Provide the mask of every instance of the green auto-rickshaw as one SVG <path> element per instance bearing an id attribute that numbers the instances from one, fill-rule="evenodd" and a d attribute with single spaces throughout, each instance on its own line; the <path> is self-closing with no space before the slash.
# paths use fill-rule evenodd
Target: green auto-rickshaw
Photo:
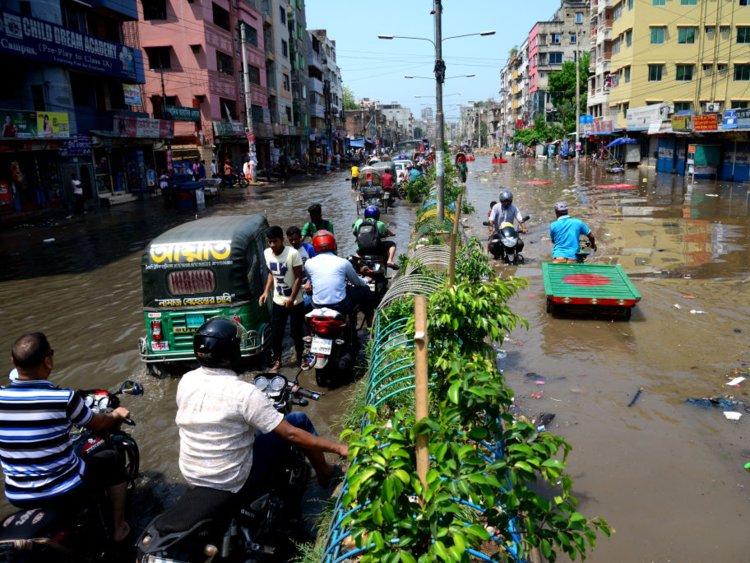
<path id="1" fill-rule="evenodd" d="M 267 220 L 262 214 L 244 216 L 214 216 L 186 223 L 167 231 L 153 240 L 146 248 L 142 260 L 142 274 L 146 336 L 139 339 L 139 353 L 151 373 L 160 374 L 171 364 L 194 360 L 193 334 L 208 319 L 219 316 L 237 321 L 246 332 L 241 345 L 242 357 L 249 357 L 264 352 L 270 344 L 270 319 L 269 306 L 259 306 L 258 299 L 264 289 L 268 273 L 263 256 L 266 245 Z"/>

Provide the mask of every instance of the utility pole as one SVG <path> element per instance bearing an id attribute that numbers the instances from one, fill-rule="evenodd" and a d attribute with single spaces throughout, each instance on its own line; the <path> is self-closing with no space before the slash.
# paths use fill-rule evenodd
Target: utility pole
<path id="1" fill-rule="evenodd" d="M 160 61 L 159 69 L 160 73 L 161 86 L 162 96 L 162 109 L 161 107 L 162 118 L 167 119 L 172 116 L 167 110 L 167 100 L 166 95 L 164 78 L 163 69 L 163 65 Z"/>
<path id="2" fill-rule="evenodd" d="M 436 59 L 434 70 L 436 81 L 436 141 L 437 145 L 435 155 L 437 190 L 437 202 L 436 217 L 439 223 L 444 220 L 444 129 L 443 96 L 442 86 L 445 78 L 445 63 L 442 59 L 442 27 L 441 23 L 442 11 L 442 0 L 434 0 L 435 24 L 435 55 Z"/>
<path id="3" fill-rule="evenodd" d="M 241 41 L 241 50 L 243 70 L 244 97 L 246 113 L 246 132 L 248 143 L 248 152 L 251 159 L 254 155 L 255 151 L 252 116 L 252 109 L 249 74 L 246 50 L 246 26 L 244 22 L 240 21 Z"/>
<path id="4" fill-rule="evenodd" d="M 576 144 L 575 148 L 576 152 L 576 162 L 580 157 L 578 148 L 581 144 L 580 137 L 580 126 L 578 122 L 581 121 L 581 64 L 578 46 L 578 41 L 581 37 L 581 34 L 576 31 Z"/>

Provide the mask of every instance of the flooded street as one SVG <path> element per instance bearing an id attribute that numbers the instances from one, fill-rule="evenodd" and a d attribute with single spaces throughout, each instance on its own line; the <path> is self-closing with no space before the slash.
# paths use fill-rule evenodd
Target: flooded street
<path id="1" fill-rule="evenodd" d="M 682 177 L 654 175 L 652 168 L 633 169 L 620 176 L 605 175 L 602 167 L 557 163 L 522 159 L 494 167 L 482 156 L 469 165 L 468 198 L 477 209 L 467 223 L 469 232 L 485 238 L 487 210 L 502 186 L 511 189 L 523 214 L 531 215 L 525 250 L 526 264 L 517 268 L 497 268 L 498 275 L 520 274 L 531 282 L 511 306 L 531 323 L 528 330 L 516 330 L 505 343 L 502 364 L 520 410 L 531 417 L 545 412 L 557 415 L 549 428 L 569 440 L 574 448 L 568 463 L 583 514 L 604 516 L 618 530 L 612 539 L 602 538 L 589 561 L 748 561 L 745 535 L 750 499 L 750 475 L 741 468 L 750 457 L 750 412 L 736 422 L 726 420 L 720 409 L 705 410 L 685 402 L 686 398 L 731 395 L 749 402 L 750 379 L 736 389 L 725 386 L 733 370 L 750 366 L 748 346 L 750 307 L 750 197 L 747 184 L 718 184 L 710 180 L 684 187 Z M 143 474 L 135 506 L 139 524 L 182 490 L 177 463 L 178 449 L 174 398 L 178 379 L 156 379 L 146 374 L 137 353 L 137 339 L 143 332 L 140 263 L 143 246 L 165 229 L 193 218 L 191 212 L 165 212 L 158 198 L 87 215 L 82 221 L 0 231 L 0 276 L 3 372 L 11 370 L 8 351 L 16 336 L 35 329 L 46 332 L 55 351 L 54 382 L 67 387 L 111 386 L 129 377 L 144 383 L 145 396 L 123 399 L 138 424 L 133 430 L 141 449 Z M 553 203 L 565 199 L 573 215 L 585 220 L 594 231 L 599 249 L 590 262 L 621 264 L 643 297 L 629 321 L 554 317 L 546 313 L 541 264 L 550 258 L 549 224 L 554 218 Z M 308 205 L 318 201 L 336 229 L 341 256 L 354 250 L 350 227 L 356 217 L 355 202 L 344 173 L 230 193 L 200 215 L 266 213 L 270 224 L 303 226 Z M 306 409 L 322 434 L 333 435 L 344 411 L 350 388 L 340 388 Z M 414 209 L 401 204 L 386 216 L 400 249 L 405 249 L 413 224 Z M 604 189 L 596 185 L 630 183 L 635 189 Z M 302 384 L 315 389 L 312 374 L 303 374 Z M 644 388 L 635 404 L 628 407 L 639 388 Z M 534 179 L 552 184 L 529 185 Z"/>

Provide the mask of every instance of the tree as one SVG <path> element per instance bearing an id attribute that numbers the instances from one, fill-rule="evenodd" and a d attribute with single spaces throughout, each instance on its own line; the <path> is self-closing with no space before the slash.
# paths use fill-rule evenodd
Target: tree
<path id="1" fill-rule="evenodd" d="M 342 92 L 343 90 L 342 98 L 343 110 L 353 110 L 360 109 L 356 102 L 354 94 L 350 88 L 346 86 L 342 86 Z"/>
<path id="2" fill-rule="evenodd" d="M 563 136 L 562 128 L 557 124 L 546 123 L 542 116 L 538 116 L 535 121 L 533 128 L 522 129 L 515 132 L 513 139 L 516 142 L 521 142 L 523 145 L 528 146 L 542 142 L 547 142 L 559 139 Z"/>
<path id="3" fill-rule="evenodd" d="M 549 74 L 549 88 L 553 104 L 558 115 L 558 121 L 562 124 L 564 131 L 569 132 L 575 131 L 575 119 L 576 63 L 569 61 L 565 61 L 560 71 Z M 580 98 L 580 113 L 585 115 L 587 104 L 587 81 L 589 74 L 589 68 L 590 52 L 581 52 L 578 60 L 579 68 Z"/>

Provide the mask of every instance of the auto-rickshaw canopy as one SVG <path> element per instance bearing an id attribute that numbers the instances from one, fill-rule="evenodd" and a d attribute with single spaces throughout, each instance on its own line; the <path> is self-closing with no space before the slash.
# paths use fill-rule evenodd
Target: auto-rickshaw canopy
<path id="1" fill-rule="evenodd" d="M 261 272 L 265 242 L 265 233 L 268 226 L 266 218 L 260 214 L 237 216 L 214 216 L 182 224 L 167 231 L 151 241 L 146 248 L 142 258 L 142 271 L 144 306 L 159 308 L 224 304 L 228 305 L 257 298 L 263 290 Z"/>

